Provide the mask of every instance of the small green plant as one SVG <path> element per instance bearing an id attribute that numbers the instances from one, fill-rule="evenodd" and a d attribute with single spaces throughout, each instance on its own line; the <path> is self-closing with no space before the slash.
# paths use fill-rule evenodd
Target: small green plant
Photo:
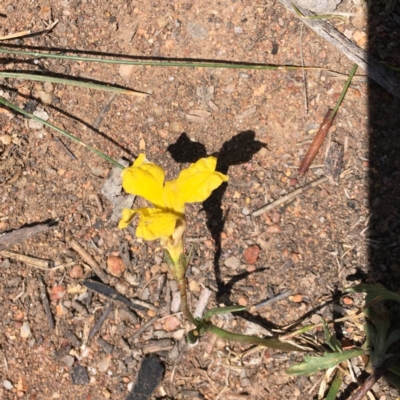
<path id="1" fill-rule="evenodd" d="M 303 362 L 292 366 L 286 371 L 290 374 L 300 375 L 311 375 L 326 369 L 326 376 L 331 377 L 336 370 L 325 400 L 334 400 L 340 388 L 347 369 L 345 362 L 351 358 L 362 355 L 367 357 L 368 361 L 365 367 L 365 371 L 371 374 L 372 379 L 361 387 L 352 400 L 362 399 L 372 385 L 383 375 L 395 386 L 400 390 L 400 307 L 397 303 L 400 303 L 400 295 L 386 289 L 380 284 L 361 284 L 345 290 L 349 292 L 358 293 L 366 293 L 365 304 L 363 311 L 366 321 L 364 326 L 366 341 L 361 347 L 343 351 L 339 340 L 330 331 L 325 321 L 321 322 L 324 327 L 326 351 L 323 355 L 315 357 L 306 356 Z M 392 301 L 396 303 L 390 307 L 383 301 Z"/>

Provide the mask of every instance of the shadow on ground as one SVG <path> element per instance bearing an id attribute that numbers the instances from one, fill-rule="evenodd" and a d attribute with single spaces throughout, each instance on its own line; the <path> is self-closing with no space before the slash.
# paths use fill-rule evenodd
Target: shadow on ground
<path id="1" fill-rule="evenodd" d="M 223 184 L 217 189 L 212 194 L 203 204 L 203 207 L 207 217 L 207 226 L 211 233 L 215 244 L 214 267 L 218 291 L 217 294 L 217 300 L 222 301 L 226 304 L 230 304 L 229 298 L 233 285 L 241 279 L 245 279 L 248 273 L 241 274 L 240 276 L 234 277 L 225 285 L 221 277 L 220 263 L 221 251 L 221 234 L 224 230 L 224 226 L 227 215 L 224 215 L 221 206 L 223 197 L 229 182 Z M 252 131 L 244 131 L 232 137 L 229 141 L 225 142 L 218 153 L 210 154 L 218 157 L 216 170 L 224 174 L 229 174 L 229 168 L 234 165 L 242 164 L 250 161 L 254 155 L 267 145 L 259 141 L 255 140 L 255 133 Z M 188 137 L 186 133 L 182 133 L 176 142 L 168 147 L 168 151 L 176 162 L 181 163 L 195 163 L 198 159 L 208 156 L 204 145 L 200 143 L 191 141 Z"/>
<path id="2" fill-rule="evenodd" d="M 377 85 L 374 81 L 369 81 L 369 200 L 370 210 L 369 233 L 369 278 L 382 284 L 390 290 L 396 291 L 400 290 L 400 97 L 396 98 Z M 400 31 L 400 3 L 380 0 L 373 0 L 369 12 L 369 44 L 368 53 L 377 60 L 382 60 L 395 67 L 400 67 L 400 45 L 398 38 Z M 388 75 L 394 72 L 387 70 Z"/>

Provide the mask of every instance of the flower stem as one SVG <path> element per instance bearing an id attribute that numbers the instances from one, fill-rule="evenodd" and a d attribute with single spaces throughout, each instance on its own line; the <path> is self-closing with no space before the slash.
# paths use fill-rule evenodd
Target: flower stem
<path id="1" fill-rule="evenodd" d="M 210 323 L 207 328 L 208 332 L 212 333 L 225 340 L 264 346 L 270 348 L 278 350 L 289 351 L 306 351 L 301 348 L 286 342 L 282 342 L 276 339 L 266 339 L 254 336 L 244 335 L 233 333 L 220 328 Z"/>

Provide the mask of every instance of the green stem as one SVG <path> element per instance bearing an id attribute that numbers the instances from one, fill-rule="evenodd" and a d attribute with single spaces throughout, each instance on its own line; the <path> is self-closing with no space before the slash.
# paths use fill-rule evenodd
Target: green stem
<path id="1" fill-rule="evenodd" d="M 92 89 L 112 92 L 120 94 L 134 95 L 140 97 L 145 97 L 149 96 L 145 93 L 135 91 L 128 89 L 105 85 L 84 81 L 73 79 L 69 79 L 56 77 L 45 75 L 22 73 L 18 72 L 0 71 L 0 78 L 11 78 L 25 80 L 29 80 L 43 82 L 50 82 L 68 85 L 72 86 L 81 87 Z"/>
<path id="2" fill-rule="evenodd" d="M 270 348 L 278 350 L 289 351 L 306 351 L 298 347 L 289 343 L 282 342 L 276 339 L 266 339 L 254 336 L 244 335 L 233 333 L 222 329 L 210 323 L 207 327 L 207 331 L 216 335 L 221 338 L 225 340 L 251 344 L 255 345 L 259 345 Z"/>
<path id="3" fill-rule="evenodd" d="M 331 114 L 330 119 L 333 120 L 345 96 L 353 78 L 358 67 L 358 65 L 354 64 L 347 80 L 342 90 L 342 92 L 336 104 L 334 109 L 333 109 Z"/>
<path id="4" fill-rule="evenodd" d="M 112 64 L 141 65 L 175 67 L 184 67 L 219 68 L 243 69 L 256 70 L 326 70 L 326 68 L 314 67 L 293 66 L 260 64 L 247 64 L 222 61 L 180 61 L 176 60 L 170 61 L 144 60 L 128 60 L 108 59 L 92 57 L 83 57 L 60 54 L 54 54 L 26 51 L 11 50 L 3 48 L 0 48 L 0 53 L 19 55 L 28 56 L 32 56 L 38 58 L 44 58 L 63 59 L 87 62 L 94 62 Z"/>
<path id="5" fill-rule="evenodd" d="M 15 105 L 0 97 L 0 103 L 17 112 L 39 122 L 50 128 L 67 137 L 73 141 L 81 145 L 90 151 L 97 155 L 101 157 L 115 166 L 121 169 L 126 168 L 113 159 L 102 152 L 91 146 L 86 144 L 76 137 L 62 129 L 34 115 L 27 112 Z"/>

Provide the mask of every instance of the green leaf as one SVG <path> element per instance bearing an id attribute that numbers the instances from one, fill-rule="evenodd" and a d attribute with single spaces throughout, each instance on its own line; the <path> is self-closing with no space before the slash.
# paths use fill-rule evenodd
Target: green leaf
<path id="1" fill-rule="evenodd" d="M 321 370 L 327 369 L 339 364 L 344 361 L 351 358 L 364 354 L 364 350 L 360 349 L 353 349 L 337 353 L 339 352 L 331 353 L 325 353 L 323 356 L 317 357 L 304 356 L 305 361 L 299 364 L 294 365 L 287 370 L 287 374 L 300 375 L 298 374 L 306 375 L 310 375 L 315 373 Z"/>
<path id="2" fill-rule="evenodd" d="M 374 284 L 360 284 L 349 288 L 345 291 L 348 292 L 367 293 L 367 303 L 379 297 L 381 301 L 382 300 L 392 300 L 400 302 L 400 295 L 392 291 L 388 290 L 381 284 L 376 283 Z"/>
<path id="3" fill-rule="evenodd" d="M 322 320 L 325 337 L 325 341 L 334 352 L 342 352 L 342 347 L 340 342 L 337 338 L 336 335 L 332 335 L 326 322 L 323 318 Z"/>

